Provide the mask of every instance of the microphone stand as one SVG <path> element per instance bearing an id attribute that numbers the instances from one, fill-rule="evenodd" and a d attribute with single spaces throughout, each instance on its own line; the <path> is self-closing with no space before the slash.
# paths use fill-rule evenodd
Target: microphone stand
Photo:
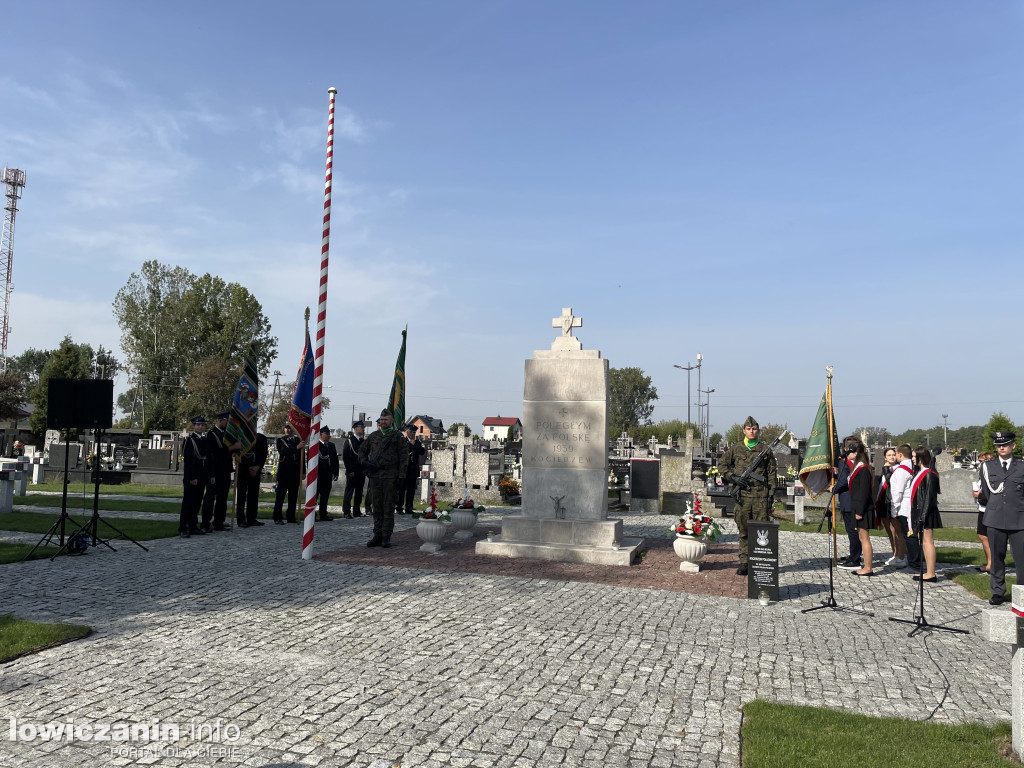
<path id="1" fill-rule="evenodd" d="M 915 523 L 920 554 L 920 562 L 918 578 L 919 592 L 914 618 L 910 620 L 889 617 L 889 621 L 914 625 L 914 629 L 908 633 L 908 637 L 912 637 L 920 632 L 938 630 L 962 634 L 969 634 L 969 630 L 939 625 L 932 625 L 925 619 L 924 610 L 924 584 L 925 560 L 923 548 L 923 534 L 922 525 L 924 514 L 923 509 L 920 517 Z"/>
<path id="2" fill-rule="evenodd" d="M 829 504 L 826 508 L 818 527 L 819 534 L 826 520 L 828 521 L 828 537 L 829 593 L 828 598 L 819 605 L 801 611 L 803 614 L 823 609 L 830 609 L 834 611 L 840 611 L 862 615 L 873 616 L 874 612 L 841 606 L 836 601 L 834 595 L 834 570 L 833 529 L 833 522 L 835 511 L 835 499 L 834 492 L 830 494 Z"/>

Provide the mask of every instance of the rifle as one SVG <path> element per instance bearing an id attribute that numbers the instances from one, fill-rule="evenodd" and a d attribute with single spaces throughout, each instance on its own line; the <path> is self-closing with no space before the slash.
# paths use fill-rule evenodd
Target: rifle
<path id="1" fill-rule="evenodd" d="M 750 490 L 752 480 L 768 485 L 763 473 L 759 475 L 756 471 L 760 465 L 780 442 L 784 435 L 789 433 L 788 427 L 782 431 L 771 444 L 764 448 L 758 456 L 748 467 L 742 475 L 731 474 L 728 480 L 733 486 L 732 495 L 738 503 L 741 490 Z"/>

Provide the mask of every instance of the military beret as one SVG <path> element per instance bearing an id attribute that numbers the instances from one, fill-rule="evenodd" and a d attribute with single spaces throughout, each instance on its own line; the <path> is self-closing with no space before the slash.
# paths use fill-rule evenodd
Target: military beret
<path id="1" fill-rule="evenodd" d="M 387 408 L 383 408 L 380 414 L 380 417 L 391 415 L 391 411 Z"/>
<path id="2" fill-rule="evenodd" d="M 745 428 L 750 427 L 754 427 L 759 428 L 759 424 L 752 416 L 748 416 L 746 420 L 744 421 L 743 426 Z"/>
<path id="3" fill-rule="evenodd" d="M 1002 446 L 1009 445 L 1015 442 L 1015 433 L 1007 430 L 1001 430 L 999 431 L 995 431 L 990 434 L 996 446 Z"/>
<path id="4" fill-rule="evenodd" d="M 195 417 L 190 420 L 193 425 L 201 424 L 205 424 L 207 423 L 204 417 L 200 415 Z"/>

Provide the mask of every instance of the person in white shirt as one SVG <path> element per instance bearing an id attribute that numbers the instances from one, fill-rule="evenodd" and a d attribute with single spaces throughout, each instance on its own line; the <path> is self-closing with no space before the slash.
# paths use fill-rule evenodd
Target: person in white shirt
<path id="1" fill-rule="evenodd" d="M 911 481 L 914 475 L 914 469 L 912 463 L 912 449 L 907 443 L 896 448 L 897 463 L 894 468 L 889 482 L 892 501 L 892 516 L 900 520 L 905 546 L 906 557 L 890 559 L 886 564 L 896 568 L 903 568 L 909 564 L 912 568 L 919 568 L 921 554 L 916 537 L 911 536 Z"/>

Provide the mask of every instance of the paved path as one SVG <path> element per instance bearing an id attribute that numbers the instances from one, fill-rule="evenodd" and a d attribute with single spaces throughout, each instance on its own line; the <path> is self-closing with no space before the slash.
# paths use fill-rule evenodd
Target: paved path
<path id="1" fill-rule="evenodd" d="M 210 536 L 152 541 L 149 554 L 128 545 L 115 554 L 97 549 L 83 557 L 1 566 L 4 610 L 29 619 L 89 624 L 95 632 L 81 641 L 20 659 L 0 668 L 0 719 L 15 717 L 21 725 L 65 722 L 99 724 L 158 719 L 183 729 L 166 756 L 140 741 L 143 758 L 110 756 L 121 743 L 9 741 L 7 727 L 0 742 L 0 766 L 98 765 L 410 766 L 737 766 L 742 704 L 757 697 L 910 718 L 1007 720 L 1010 708 L 1009 649 L 979 639 L 980 611 L 988 605 L 948 581 L 927 588 L 927 618 L 972 630 L 967 636 L 938 633 L 907 639 L 907 627 L 886 619 L 910 617 L 917 591 L 905 570 L 869 579 L 836 573 L 838 602 L 876 612 L 872 618 L 828 611 L 799 613 L 823 599 L 827 577 L 820 536 L 783 532 L 782 602 L 765 607 L 749 601 L 592 584 L 301 561 L 298 526 L 268 526 Z M 365 544 L 371 523 L 363 519 L 317 525 L 318 551 Z M 237 741 L 192 743 L 186 737 L 190 722 L 214 724 L 218 718 L 240 729 Z M 626 516 L 631 535 L 661 536 L 667 518 Z M 414 522 L 399 516 L 399 528 Z"/>

